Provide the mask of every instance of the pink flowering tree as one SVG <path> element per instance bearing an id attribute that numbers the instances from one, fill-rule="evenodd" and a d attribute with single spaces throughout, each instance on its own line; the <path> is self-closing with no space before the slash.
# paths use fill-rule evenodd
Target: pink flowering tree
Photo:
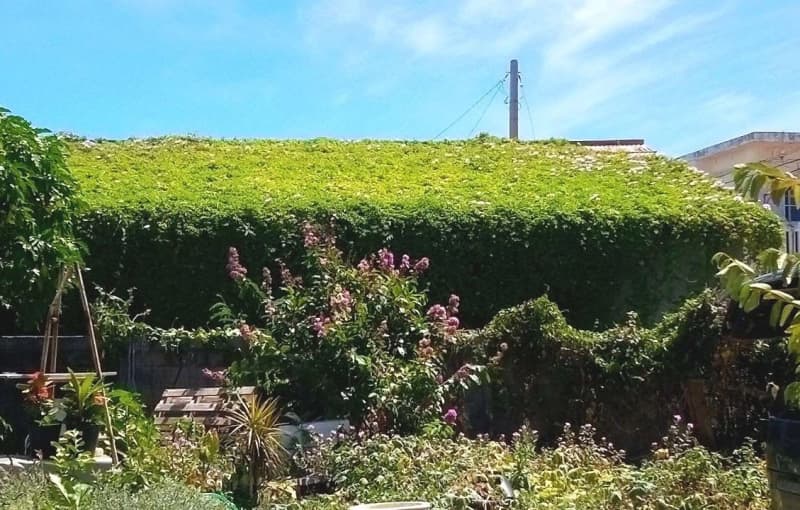
<path id="1" fill-rule="evenodd" d="M 429 304 L 418 278 L 431 264 L 427 258 L 412 259 L 409 255 L 397 256 L 386 248 L 353 264 L 346 263 L 330 232 L 305 224 L 303 234 L 307 255 L 301 277 L 294 274 L 280 262 L 275 273 L 265 268 L 261 273 L 261 282 L 251 281 L 248 271 L 235 248 L 230 248 L 226 269 L 237 292 L 234 298 L 214 306 L 214 317 L 241 337 L 247 347 L 240 360 L 231 366 L 226 375 L 238 384 L 256 384 L 304 419 L 344 417 L 357 424 L 381 431 L 413 432 L 436 420 L 453 421 L 462 392 L 484 376 L 483 365 L 465 363 L 463 335 L 458 317 L 460 299 L 453 294 L 445 304 Z"/>

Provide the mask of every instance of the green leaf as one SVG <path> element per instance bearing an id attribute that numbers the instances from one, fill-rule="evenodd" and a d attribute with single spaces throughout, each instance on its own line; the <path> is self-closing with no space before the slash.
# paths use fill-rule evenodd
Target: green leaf
<path id="1" fill-rule="evenodd" d="M 780 320 L 779 324 L 781 325 L 779 326 L 785 326 L 789 319 L 793 310 L 793 306 L 789 304 L 784 307 L 781 313 Z"/>
<path id="2" fill-rule="evenodd" d="M 757 292 L 752 292 L 747 298 L 742 306 L 745 312 L 750 312 L 757 308 L 760 302 L 761 295 Z"/>
<path id="3" fill-rule="evenodd" d="M 778 327 L 781 314 L 781 311 L 784 305 L 779 301 L 772 304 L 769 320 L 770 325 L 774 327 Z"/>
<path id="4" fill-rule="evenodd" d="M 784 394 L 784 399 L 787 405 L 793 408 L 800 408 L 800 382 L 792 382 L 785 387 Z"/>

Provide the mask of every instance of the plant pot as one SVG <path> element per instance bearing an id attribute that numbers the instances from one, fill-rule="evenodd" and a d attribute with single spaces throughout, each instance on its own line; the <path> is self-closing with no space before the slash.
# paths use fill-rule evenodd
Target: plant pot
<path id="1" fill-rule="evenodd" d="M 349 507 L 349 510 L 430 510 L 431 506 L 429 503 L 416 501 L 417 502 L 409 501 L 403 502 L 390 502 L 366 504 L 357 505 Z"/>
<path id="2" fill-rule="evenodd" d="M 27 445 L 25 453 L 30 456 L 36 456 L 37 452 L 41 452 L 42 459 L 46 459 L 52 457 L 55 453 L 56 448 L 53 443 L 57 442 L 59 438 L 61 429 L 61 424 L 42 425 L 36 424 L 30 429 L 27 440 Z"/>
<path id="3" fill-rule="evenodd" d="M 84 443 L 83 451 L 94 454 L 98 444 L 100 428 L 97 424 L 90 423 L 88 424 L 82 424 L 74 428 L 79 432 L 80 432 Z"/>
<path id="4" fill-rule="evenodd" d="M 777 510 L 800 510 L 800 420 L 773 417 L 768 420 L 767 429 L 767 459 L 768 477 L 773 508 Z"/>

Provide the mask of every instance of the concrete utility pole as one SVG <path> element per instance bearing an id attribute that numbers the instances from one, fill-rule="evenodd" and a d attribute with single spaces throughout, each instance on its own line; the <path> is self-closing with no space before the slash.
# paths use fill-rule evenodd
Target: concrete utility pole
<path id="1" fill-rule="evenodd" d="M 509 95 L 509 139 L 518 140 L 518 117 L 519 109 L 518 88 L 519 84 L 518 61 L 514 59 L 510 61 L 509 86 L 510 90 Z"/>

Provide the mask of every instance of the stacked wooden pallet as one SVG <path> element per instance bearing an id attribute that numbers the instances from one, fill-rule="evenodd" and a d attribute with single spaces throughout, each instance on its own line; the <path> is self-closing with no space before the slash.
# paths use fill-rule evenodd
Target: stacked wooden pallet
<path id="1" fill-rule="evenodd" d="M 208 428 L 219 429 L 228 425 L 227 413 L 238 400 L 235 395 L 231 395 L 232 390 L 219 387 L 209 387 L 207 388 L 185 389 L 184 388 L 166 389 L 154 410 L 155 423 L 163 433 L 171 434 L 179 422 L 189 420 Z M 236 394 L 244 400 L 253 400 L 256 395 L 256 388 L 252 386 L 236 387 Z"/>

